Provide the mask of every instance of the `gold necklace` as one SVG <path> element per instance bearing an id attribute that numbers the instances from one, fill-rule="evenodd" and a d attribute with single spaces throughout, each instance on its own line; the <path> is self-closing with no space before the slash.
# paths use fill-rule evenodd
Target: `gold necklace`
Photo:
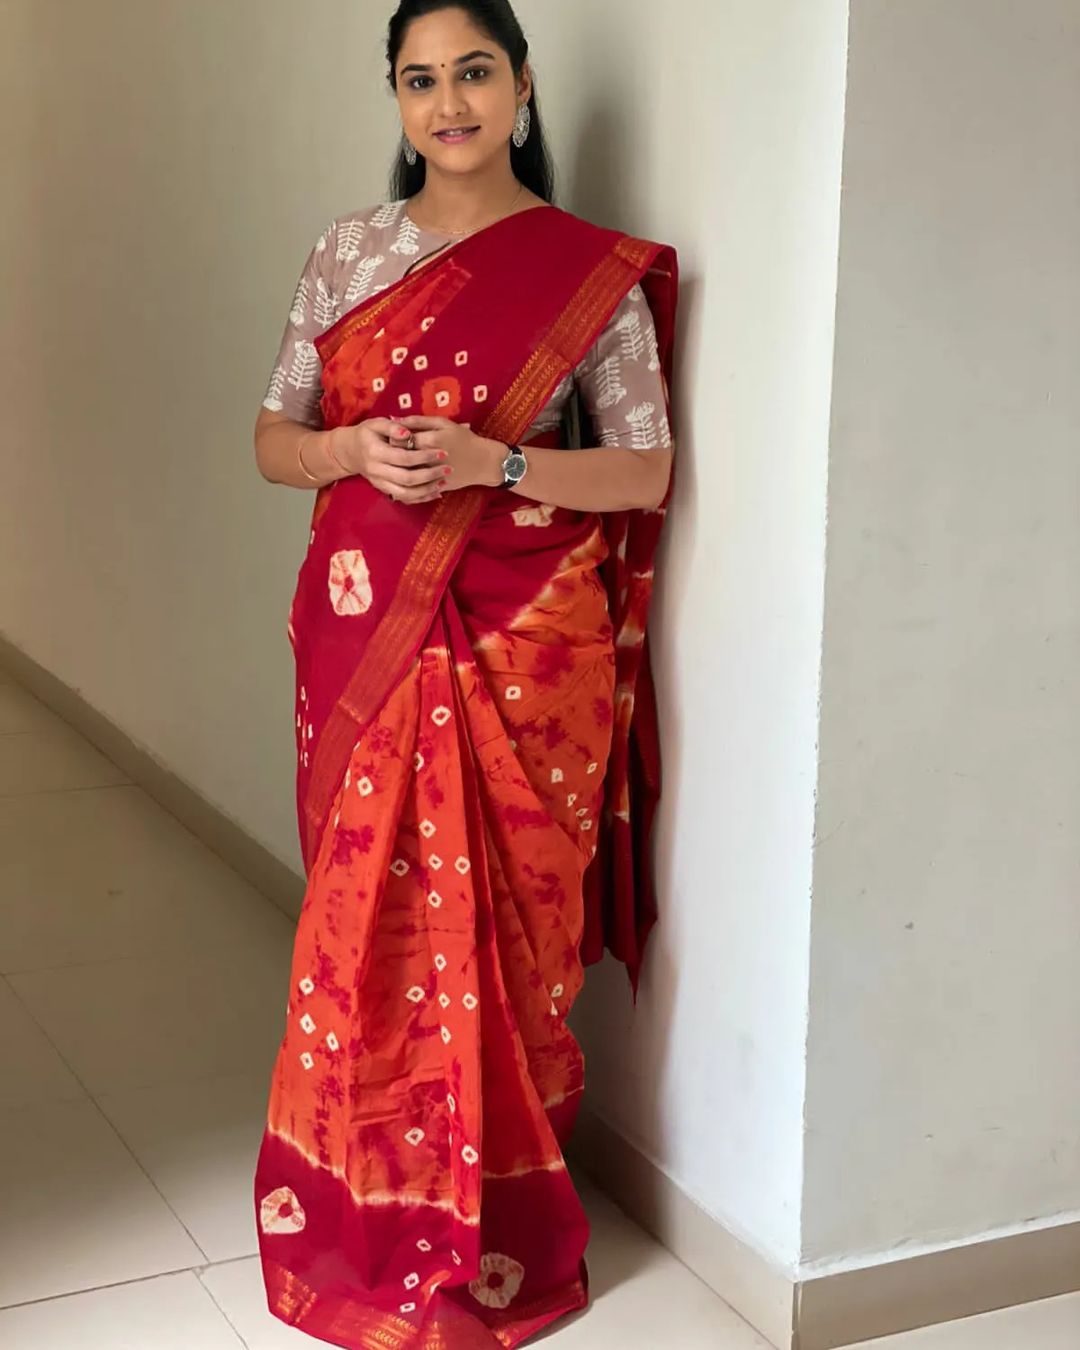
<path id="1" fill-rule="evenodd" d="M 520 183 L 516 194 L 505 211 L 494 219 L 467 230 L 449 230 L 436 226 L 420 226 L 432 232 L 443 234 L 455 239 L 461 239 L 466 238 L 495 223 L 509 215 L 523 194 L 525 189 L 524 183 Z"/>

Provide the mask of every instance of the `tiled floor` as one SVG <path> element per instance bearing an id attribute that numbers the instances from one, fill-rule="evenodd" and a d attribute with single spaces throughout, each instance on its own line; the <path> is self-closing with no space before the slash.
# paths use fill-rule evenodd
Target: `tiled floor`
<path id="1" fill-rule="evenodd" d="M 0 673 L 0 1346 L 21 1350 L 263 1350 L 318 1344 L 274 1321 L 264 1309 L 250 1192 L 271 1062 L 282 1027 L 292 929 L 288 921 L 83 741 Z M 590 1312 L 543 1341 L 562 1350 L 765 1350 L 765 1343 L 691 1274 L 597 1194 L 588 1192 L 596 1235 L 591 1257 L 596 1302 Z M 1066 1299 L 878 1343 L 879 1350 L 1076 1350 L 1080 1345 L 1080 1299 Z"/>

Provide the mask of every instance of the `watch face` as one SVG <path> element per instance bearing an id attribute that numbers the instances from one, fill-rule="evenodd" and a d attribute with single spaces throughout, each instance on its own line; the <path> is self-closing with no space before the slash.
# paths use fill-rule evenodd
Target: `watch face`
<path id="1" fill-rule="evenodd" d="M 525 456 L 520 453 L 511 453 L 504 461 L 503 466 L 504 474 L 507 480 L 515 484 L 519 482 L 524 478 L 527 468 L 527 462 Z"/>

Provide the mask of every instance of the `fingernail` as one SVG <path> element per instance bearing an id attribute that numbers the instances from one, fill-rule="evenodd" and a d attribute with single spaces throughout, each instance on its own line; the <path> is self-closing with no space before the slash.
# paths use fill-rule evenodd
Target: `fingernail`
<path id="1" fill-rule="evenodd" d="M 443 470 L 445 478 L 448 478 L 452 475 L 453 471 L 452 467 L 448 467 Z"/>
<path id="2" fill-rule="evenodd" d="M 439 451 L 438 456 L 439 460 L 444 461 L 448 458 L 448 452 L 443 451 Z"/>

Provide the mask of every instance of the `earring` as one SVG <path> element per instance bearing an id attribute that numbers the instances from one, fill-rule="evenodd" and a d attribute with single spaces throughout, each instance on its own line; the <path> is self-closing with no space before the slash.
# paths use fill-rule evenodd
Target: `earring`
<path id="1" fill-rule="evenodd" d="M 531 130 L 531 112 L 528 104 L 519 105 L 512 138 L 515 146 L 520 149 L 526 144 Z"/>
<path id="2" fill-rule="evenodd" d="M 407 137 L 403 137 L 403 152 L 407 163 L 411 167 L 416 165 L 418 157 L 418 153 L 415 147 Z"/>

